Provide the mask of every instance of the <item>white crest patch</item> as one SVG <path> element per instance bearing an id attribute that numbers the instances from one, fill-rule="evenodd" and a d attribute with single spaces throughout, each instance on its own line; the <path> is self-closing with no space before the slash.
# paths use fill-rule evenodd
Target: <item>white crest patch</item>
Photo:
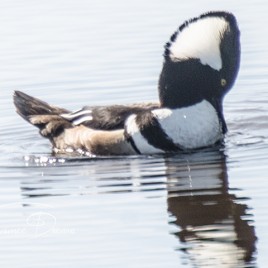
<path id="1" fill-rule="evenodd" d="M 220 45 L 223 33 L 229 28 L 229 24 L 224 18 L 218 17 L 212 17 L 208 16 L 189 23 L 182 31 L 177 34 L 175 41 L 171 43 L 171 45 L 169 49 L 170 53 L 170 57 L 174 62 L 183 61 L 189 59 L 189 58 L 200 59 L 200 62 L 204 65 L 208 65 L 214 69 L 219 70 L 222 68 L 222 61 L 220 49 Z"/>

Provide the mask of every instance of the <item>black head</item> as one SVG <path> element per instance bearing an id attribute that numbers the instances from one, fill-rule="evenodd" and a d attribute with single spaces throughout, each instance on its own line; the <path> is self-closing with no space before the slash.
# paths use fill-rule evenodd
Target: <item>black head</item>
<path id="1" fill-rule="evenodd" d="M 235 17 L 231 14 L 226 12 L 211 12 L 201 15 L 200 17 L 189 20 L 179 27 L 178 31 L 173 34 L 169 43 L 166 44 L 164 57 L 165 59 L 159 82 L 159 94 L 161 106 L 172 108 L 186 107 L 192 105 L 205 99 L 211 102 L 217 108 L 221 109 L 222 98 L 232 88 L 238 72 L 240 60 L 240 34 Z"/>

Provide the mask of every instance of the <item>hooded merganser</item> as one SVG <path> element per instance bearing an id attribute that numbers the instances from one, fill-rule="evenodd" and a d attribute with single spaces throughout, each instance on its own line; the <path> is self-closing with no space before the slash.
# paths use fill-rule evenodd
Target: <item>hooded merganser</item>
<path id="1" fill-rule="evenodd" d="M 165 47 L 163 68 L 160 76 L 158 88 L 160 103 L 143 103 L 130 105 L 98 106 L 93 107 L 87 106 L 75 112 L 53 106 L 19 91 L 14 92 L 14 102 L 18 112 L 25 120 L 38 127 L 42 136 L 47 138 L 52 142 L 54 153 L 83 152 L 99 155 L 150 154 L 181 151 L 201 148 L 213 145 L 222 140 L 227 128 L 224 118 L 222 104 L 224 96 L 232 87 L 238 72 L 240 60 L 240 43 L 239 38 L 240 34 L 235 17 L 231 14 L 226 12 L 209 12 L 187 21 L 179 27 Z"/>

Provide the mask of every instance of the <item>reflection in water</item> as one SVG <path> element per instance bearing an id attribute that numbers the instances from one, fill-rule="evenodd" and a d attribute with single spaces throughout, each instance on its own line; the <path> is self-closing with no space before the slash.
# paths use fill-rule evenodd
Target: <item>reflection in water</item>
<path id="1" fill-rule="evenodd" d="M 195 267 L 216 267 L 217 264 L 221 267 L 252 267 L 256 240 L 255 231 L 250 222 L 251 218 L 248 213 L 247 198 L 239 198 L 229 189 L 226 159 L 223 153 L 216 150 L 214 151 L 202 151 L 197 153 L 166 157 L 148 157 L 88 159 L 69 159 L 61 160 L 48 157 L 46 159 L 36 158 L 32 162 L 27 162 L 27 172 L 31 171 L 34 179 L 27 178 L 21 182 L 22 195 L 27 202 L 34 197 L 48 198 L 52 196 L 71 196 L 75 195 L 79 196 L 100 194 L 111 195 L 125 194 L 123 203 L 116 203 L 115 210 L 123 210 L 125 206 L 125 200 L 131 199 L 130 195 L 139 192 L 148 197 L 156 198 L 160 196 L 164 196 L 167 190 L 167 198 L 168 210 L 171 214 L 170 224 L 178 227 L 179 231 L 173 234 L 179 239 L 180 243 L 178 247 Z M 137 209 L 142 213 L 149 213 L 142 206 Z M 74 210 L 78 205 L 72 203 Z M 95 209 L 103 210 L 102 206 Z"/>
<path id="2" fill-rule="evenodd" d="M 207 266 L 212 267 L 219 265 L 222 267 L 238 267 L 237 265 L 249 262 L 252 260 L 255 249 L 255 243 L 256 239 L 254 227 L 250 224 L 247 205 L 241 202 L 246 199 L 237 198 L 235 195 L 229 193 L 228 188 L 228 178 L 225 155 L 217 152 L 213 152 L 206 155 L 202 154 L 191 155 L 185 156 L 184 160 L 176 158 L 170 158 L 166 159 L 167 176 L 168 184 L 168 210 L 176 219 L 170 223 L 179 226 L 180 230 L 175 234 L 184 246 L 179 249 L 189 254 L 190 260 L 199 267 Z"/>

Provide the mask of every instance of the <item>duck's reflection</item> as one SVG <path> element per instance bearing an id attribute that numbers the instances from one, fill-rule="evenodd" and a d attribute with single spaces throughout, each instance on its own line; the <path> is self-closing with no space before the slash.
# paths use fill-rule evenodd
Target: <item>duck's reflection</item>
<path id="1" fill-rule="evenodd" d="M 256 236 L 247 204 L 247 198 L 237 197 L 233 191 L 229 189 L 228 182 L 227 166 L 224 154 L 216 150 L 168 157 L 132 158 L 117 159 L 87 160 L 83 166 L 81 161 L 76 165 L 67 160 L 64 169 L 59 169 L 57 165 L 53 168 L 43 168 L 40 180 L 36 179 L 22 181 L 23 197 L 45 197 L 57 195 L 55 189 L 59 188 L 61 195 L 71 195 L 79 182 L 78 194 L 86 195 L 99 193 L 103 194 L 141 192 L 152 193 L 154 197 L 157 190 L 164 194 L 167 186 L 168 195 L 167 202 L 170 215 L 170 224 L 176 226 L 180 230 L 173 234 L 180 240 L 178 249 L 188 254 L 186 258 L 193 262 L 193 267 L 201 267 L 205 266 L 212 267 L 245 267 L 245 262 L 251 262 L 247 266 L 254 267 L 254 258 Z"/>
<path id="2" fill-rule="evenodd" d="M 234 194 L 230 194 L 228 190 L 228 177 L 226 165 L 226 160 L 223 154 L 217 151 L 199 154 L 199 153 L 178 158 L 166 158 L 166 168 L 168 184 L 168 211 L 176 218 L 170 222 L 179 227 L 179 231 L 175 233 L 182 245 L 180 249 L 189 254 L 189 257 L 193 263 L 199 267 L 206 265 L 214 268 L 217 264 L 221 267 L 238 267 L 239 264 L 252 261 L 255 245 L 256 238 L 254 228 L 251 224 L 248 213 L 248 208 L 243 199 L 237 198 Z"/>

